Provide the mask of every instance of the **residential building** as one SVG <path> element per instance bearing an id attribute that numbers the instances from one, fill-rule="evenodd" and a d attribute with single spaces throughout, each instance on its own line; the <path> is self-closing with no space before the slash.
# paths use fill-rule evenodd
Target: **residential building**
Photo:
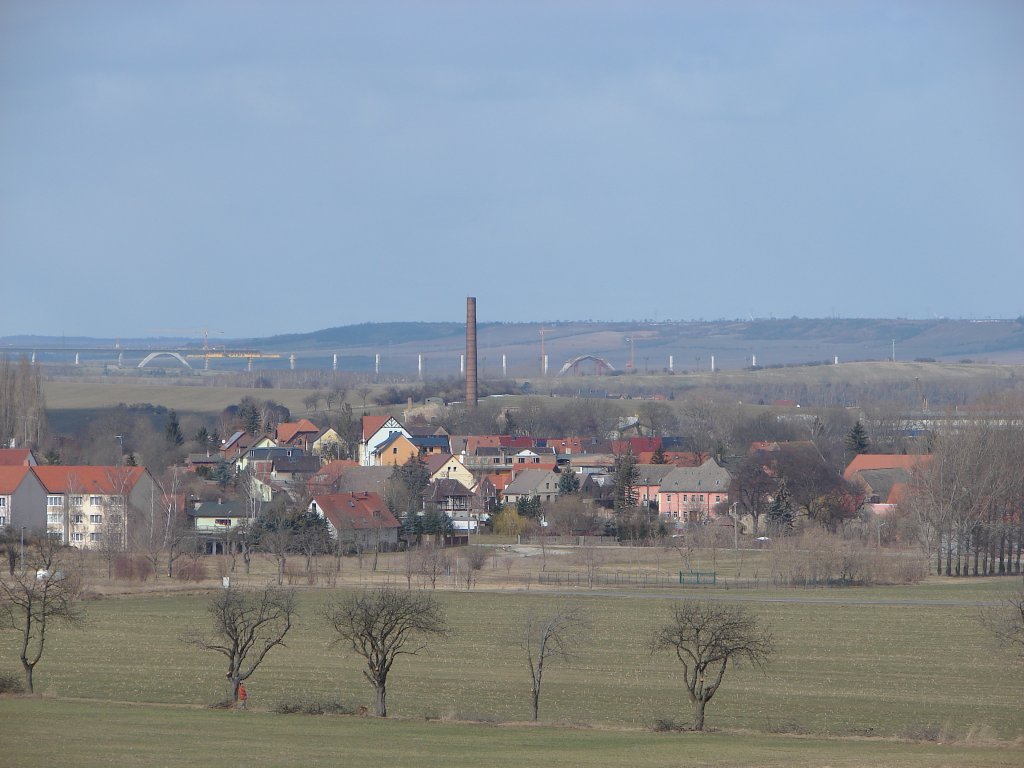
<path id="1" fill-rule="evenodd" d="M 363 466 L 374 466 L 374 454 L 377 448 L 394 434 L 399 433 L 408 438 L 412 437 L 411 433 L 405 429 L 396 418 L 386 415 L 367 415 L 362 418 L 362 433 L 359 445 L 358 457 L 359 463 Z"/>
<path id="2" fill-rule="evenodd" d="M 64 543 L 79 547 L 94 548 L 106 544 L 118 547 L 126 546 L 135 534 L 145 531 L 144 522 L 163 507 L 162 493 L 151 474 L 143 467 L 119 466 L 67 466 L 53 465 L 33 468 L 46 492 L 46 519 L 48 532 Z"/>
<path id="3" fill-rule="evenodd" d="M 45 530 L 47 525 L 46 504 L 47 493 L 31 466 L 24 464 L 19 465 L 0 465 L 0 529 L 9 528 L 16 531 L 23 528 L 28 532 L 36 532 Z"/>
<path id="4" fill-rule="evenodd" d="M 698 467 L 675 467 L 662 479 L 657 496 L 660 514 L 683 523 L 698 522 L 709 519 L 718 505 L 728 502 L 728 493 L 730 478 L 729 473 L 711 458 Z"/>
<path id="5" fill-rule="evenodd" d="M 397 546 L 400 523 L 387 508 L 380 495 L 373 493 L 337 493 L 315 495 L 310 502 L 308 510 L 326 520 L 331 535 L 343 548 L 362 551 L 381 551 L 393 549 Z"/>

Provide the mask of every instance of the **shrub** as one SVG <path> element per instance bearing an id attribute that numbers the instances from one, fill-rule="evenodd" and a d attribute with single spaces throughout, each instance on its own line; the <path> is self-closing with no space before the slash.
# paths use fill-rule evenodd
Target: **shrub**
<path id="1" fill-rule="evenodd" d="M 175 578 L 181 581 L 201 581 L 207 578 L 207 570 L 205 564 L 201 561 L 189 561 L 178 567 L 175 572 Z"/>
<path id="2" fill-rule="evenodd" d="M 652 725 L 652 730 L 659 733 L 670 732 L 681 732 L 689 729 L 689 727 L 678 722 L 670 718 L 657 718 Z"/>
<path id="3" fill-rule="evenodd" d="M 314 715 L 333 714 L 350 715 L 355 713 L 355 708 L 350 705 L 345 704 L 335 699 L 331 699 L 323 701 L 298 699 L 300 700 L 288 700 L 278 703 L 272 711 L 279 714 L 299 714 Z"/>
<path id="4" fill-rule="evenodd" d="M 24 685 L 22 675 L 16 673 L 0 672 L 0 694 L 19 694 L 24 692 Z"/>

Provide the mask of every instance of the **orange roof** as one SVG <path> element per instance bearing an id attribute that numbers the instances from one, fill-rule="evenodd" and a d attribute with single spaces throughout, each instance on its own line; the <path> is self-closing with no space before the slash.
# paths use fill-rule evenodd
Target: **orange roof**
<path id="1" fill-rule="evenodd" d="M 842 476 L 849 481 L 855 474 L 864 470 L 891 469 L 903 469 L 909 471 L 918 466 L 924 466 L 932 459 L 930 454 L 913 455 L 903 454 L 859 454 L 848 464 Z"/>
<path id="2" fill-rule="evenodd" d="M 313 500 L 323 512 L 325 516 L 337 531 L 394 528 L 399 528 L 400 524 L 377 493 L 368 492 L 354 493 L 317 494 Z"/>
<path id="3" fill-rule="evenodd" d="M 6 448 L 8 449 L 0 449 L 0 466 L 29 466 L 31 463 L 31 449 Z"/>
<path id="4" fill-rule="evenodd" d="M 14 493 L 24 480 L 25 476 L 32 471 L 28 466 L 22 466 L 0 465 L 0 495 L 9 495 Z"/>
<path id="5" fill-rule="evenodd" d="M 705 453 L 686 452 L 664 451 L 665 464 L 681 467 L 698 467 L 706 461 L 709 455 Z M 637 464 L 651 464 L 656 451 L 646 451 L 637 455 Z"/>
<path id="6" fill-rule="evenodd" d="M 131 490 L 146 471 L 144 467 L 114 466 L 71 466 L 50 465 L 33 467 L 33 469 L 48 493 L 98 493 L 107 495 L 124 493 Z"/>
<path id="7" fill-rule="evenodd" d="M 466 437 L 466 453 L 470 455 L 475 455 L 480 447 L 500 447 L 501 443 L 501 436 L 497 435 L 472 435 Z"/>
<path id="8" fill-rule="evenodd" d="M 364 415 L 362 418 L 362 438 L 364 441 L 370 437 L 382 427 L 392 417 L 386 414 L 384 415 Z"/>
<path id="9" fill-rule="evenodd" d="M 297 434 L 304 433 L 318 433 L 321 429 L 307 419 L 301 419 L 297 422 L 286 422 L 278 424 L 276 433 L 277 441 L 287 443 L 294 439 Z"/>

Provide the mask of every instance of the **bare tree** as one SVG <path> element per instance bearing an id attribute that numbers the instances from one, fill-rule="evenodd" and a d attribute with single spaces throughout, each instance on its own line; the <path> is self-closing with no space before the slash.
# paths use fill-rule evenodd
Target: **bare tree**
<path id="1" fill-rule="evenodd" d="M 19 636 L 20 658 L 24 670 L 26 690 L 32 694 L 34 669 L 43 656 L 47 634 L 55 622 L 78 626 L 85 620 L 80 604 L 82 585 L 79 571 L 68 558 L 69 554 L 58 542 L 43 533 L 33 538 L 22 567 L 9 577 L 0 579 L 0 629 L 14 630 Z"/>
<path id="2" fill-rule="evenodd" d="M 670 650 L 674 652 L 684 669 L 684 680 L 690 700 L 694 705 L 694 730 L 703 730 L 706 705 L 719 689 L 728 665 L 747 661 L 763 669 L 773 649 L 772 637 L 766 630 L 758 626 L 756 618 L 743 607 L 725 605 L 711 601 L 683 600 L 674 604 L 670 620 L 656 630 L 652 640 L 652 651 Z"/>
<path id="3" fill-rule="evenodd" d="M 488 553 L 486 549 L 479 547 L 470 547 L 465 550 L 465 572 L 463 575 L 467 590 L 471 590 L 477 579 L 477 573 L 483 568 L 487 561 Z"/>
<path id="4" fill-rule="evenodd" d="M 987 609 L 982 614 L 982 621 L 984 625 L 1004 649 L 1015 655 L 1024 663 L 1024 590 L 1020 590 L 998 604 Z"/>
<path id="5" fill-rule="evenodd" d="M 372 591 L 366 590 L 343 597 L 327 607 L 324 616 L 338 637 L 337 641 L 349 644 L 353 651 L 365 659 L 367 666 L 362 673 L 376 691 L 376 714 L 381 717 L 387 717 L 386 695 L 388 675 L 398 655 L 415 655 L 425 647 L 424 635 L 443 636 L 447 631 L 447 624 L 441 608 L 431 595 L 383 587 Z"/>
<path id="6" fill-rule="evenodd" d="M 213 622 L 213 631 L 207 635 L 195 629 L 184 638 L 185 642 L 204 650 L 220 653 L 227 659 L 227 678 L 231 686 L 231 703 L 237 702 L 239 685 L 253 674 L 273 647 L 284 646 L 284 638 L 290 629 L 296 610 L 294 591 L 268 587 L 262 590 L 245 590 L 231 586 L 218 592 L 208 605 L 208 611 Z"/>
<path id="7" fill-rule="evenodd" d="M 432 589 L 436 588 L 437 579 L 448 571 L 449 561 L 445 549 L 434 544 L 428 544 L 418 548 L 418 572 L 423 578 L 425 583 L 429 583 Z"/>
<path id="8" fill-rule="evenodd" d="M 580 646 L 586 641 L 590 623 L 578 605 L 562 606 L 548 615 L 536 616 L 531 612 L 527 615 L 524 637 L 520 647 L 525 651 L 527 665 L 531 675 L 531 720 L 538 720 L 539 703 L 545 663 L 556 659 L 569 660 L 576 656 Z"/>

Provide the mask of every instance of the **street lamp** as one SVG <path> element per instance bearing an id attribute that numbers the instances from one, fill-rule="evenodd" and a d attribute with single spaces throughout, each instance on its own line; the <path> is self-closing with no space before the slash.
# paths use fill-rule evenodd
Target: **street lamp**
<path id="1" fill-rule="evenodd" d="M 736 510 L 739 502 L 735 502 L 731 505 L 730 514 L 733 518 L 734 522 L 734 550 L 738 552 L 738 537 L 739 519 Z"/>
<path id="2" fill-rule="evenodd" d="M 24 544 L 25 530 L 25 526 L 22 526 L 21 529 L 20 552 L 21 570 L 24 571 Z"/>
<path id="3" fill-rule="evenodd" d="M 876 530 L 877 534 L 877 545 L 879 549 L 881 546 L 881 529 L 888 524 L 887 521 L 882 521 L 878 523 Z"/>

